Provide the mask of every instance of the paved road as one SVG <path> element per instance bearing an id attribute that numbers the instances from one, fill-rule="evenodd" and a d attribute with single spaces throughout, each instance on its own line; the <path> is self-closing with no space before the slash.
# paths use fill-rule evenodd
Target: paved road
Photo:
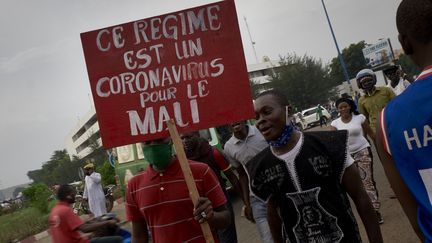
<path id="1" fill-rule="evenodd" d="M 400 206 L 399 202 L 393 198 L 394 193 L 393 193 L 385 176 L 384 172 L 374 148 L 373 149 L 375 162 L 374 167 L 375 178 L 380 195 L 381 204 L 381 212 L 384 218 L 384 224 L 381 225 L 381 229 L 384 237 L 384 242 L 395 243 L 420 243 L 410 225 Z M 236 215 L 236 224 L 239 243 L 259 243 L 261 242 L 255 226 L 240 215 L 241 209 L 243 205 L 241 201 L 237 196 L 233 200 L 233 204 Z M 113 211 L 116 212 L 121 219 L 125 219 L 124 204 L 120 204 L 115 206 Z M 354 209 L 360 229 L 362 238 L 364 242 L 368 242 L 365 231 L 360 219 Z M 318 130 L 325 130 L 328 128 L 322 128 L 317 127 L 307 131 Z M 37 242 L 49 243 L 49 239 L 45 238 Z M 126 224 L 126 227 L 130 229 L 130 224 Z"/>

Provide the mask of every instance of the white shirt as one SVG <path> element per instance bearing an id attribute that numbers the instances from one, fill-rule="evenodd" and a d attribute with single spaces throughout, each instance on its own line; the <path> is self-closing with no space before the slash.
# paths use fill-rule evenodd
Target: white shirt
<path id="1" fill-rule="evenodd" d="M 83 196 L 84 198 L 88 198 L 89 207 L 90 211 L 95 215 L 93 216 L 97 217 L 107 213 L 105 202 L 105 196 L 102 188 L 101 181 L 101 175 L 98 173 L 94 172 L 90 175 L 85 176 L 85 188 Z"/>
<path id="2" fill-rule="evenodd" d="M 242 165 L 246 165 L 253 157 L 263 150 L 269 146 L 267 142 L 257 128 L 253 126 L 248 125 L 248 134 L 244 141 L 237 138 L 233 135 L 226 143 L 224 147 L 224 153 L 231 165 L 237 168 Z"/>
<path id="3" fill-rule="evenodd" d="M 408 81 L 401 78 L 400 77 L 399 83 L 394 87 L 391 86 L 391 82 L 388 83 L 387 87 L 389 87 L 394 92 L 396 96 L 401 94 L 410 84 Z"/>
<path id="4" fill-rule="evenodd" d="M 363 114 L 356 115 L 354 114 L 353 113 L 351 121 L 347 123 L 343 122 L 341 118 L 339 118 L 335 120 L 330 124 L 338 130 L 347 130 L 349 135 L 348 138 L 348 143 L 349 153 L 352 154 L 370 146 L 368 142 L 364 136 L 362 124 L 367 120 Z"/>
<path id="5" fill-rule="evenodd" d="M 301 133 L 301 135 L 299 139 L 294 148 L 286 153 L 279 155 L 274 154 L 272 149 L 272 153 L 277 157 L 285 162 L 287 166 L 288 170 L 294 181 L 297 191 L 302 191 L 300 185 L 294 163 L 296 158 L 300 151 L 301 150 L 304 139 L 303 133 Z M 350 166 L 354 163 L 354 159 L 349 155 L 351 154 L 347 154 L 346 159 L 344 165 L 344 170 Z"/>

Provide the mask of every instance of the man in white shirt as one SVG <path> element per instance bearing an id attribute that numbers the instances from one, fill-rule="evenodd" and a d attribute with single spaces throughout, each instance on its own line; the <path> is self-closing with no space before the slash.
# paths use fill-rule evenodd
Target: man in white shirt
<path id="1" fill-rule="evenodd" d="M 247 174 L 244 168 L 248 162 L 263 150 L 269 146 L 265 139 L 255 126 L 246 125 L 246 121 L 241 121 L 231 124 L 233 135 L 226 143 L 224 147 L 224 153 L 233 167 L 235 167 L 239 175 L 239 179 L 242 189 L 244 198 L 242 199 L 245 203 L 245 215 L 248 220 L 256 222 L 261 239 L 263 243 L 273 243 L 273 241 L 267 219 L 267 207 L 266 203 L 251 195 L 249 199 L 249 182 Z"/>
<path id="2" fill-rule="evenodd" d="M 86 175 L 85 180 L 85 187 L 83 196 L 84 200 L 87 200 L 89 204 L 89 208 L 96 218 L 102 215 L 107 213 L 105 201 L 105 197 L 102 186 L 101 177 L 100 173 L 95 172 L 93 163 L 90 163 L 83 167 Z"/>
<path id="3" fill-rule="evenodd" d="M 411 83 L 407 80 L 403 79 L 403 73 L 400 67 L 400 66 L 393 65 L 383 71 L 386 76 L 390 81 L 387 86 L 388 87 L 393 90 L 393 91 L 396 95 L 397 96 L 401 94 L 410 84 Z"/>

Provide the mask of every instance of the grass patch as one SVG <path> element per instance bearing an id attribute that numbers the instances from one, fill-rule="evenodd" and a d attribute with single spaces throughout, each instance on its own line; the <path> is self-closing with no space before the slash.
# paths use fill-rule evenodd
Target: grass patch
<path id="1" fill-rule="evenodd" d="M 44 214 L 36 208 L 32 207 L 28 207 L 10 214 L 0 216 L 0 242 L 5 243 L 13 242 L 16 240 L 21 240 L 29 236 L 42 232 L 48 228 L 48 214 Z M 49 210 L 57 203 L 53 201 L 49 203 Z"/>

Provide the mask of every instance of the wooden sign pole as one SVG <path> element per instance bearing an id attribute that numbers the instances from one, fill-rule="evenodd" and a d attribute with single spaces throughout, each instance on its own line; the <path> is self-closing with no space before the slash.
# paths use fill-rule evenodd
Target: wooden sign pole
<path id="1" fill-rule="evenodd" d="M 195 207 L 198 201 L 199 195 L 188 161 L 186 155 L 184 151 L 183 145 L 179 135 L 175 124 L 172 119 L 167 121 L 167 124 L 169 131 L 171 137 L 174 145 L 181 168 L 184 175 L 187 186 L 189 191 L 190 197 Z M 213 236 L 209 224 L 206 222 L 200 224 L 204 236 L 207 243 L 214 243 Z"/>

